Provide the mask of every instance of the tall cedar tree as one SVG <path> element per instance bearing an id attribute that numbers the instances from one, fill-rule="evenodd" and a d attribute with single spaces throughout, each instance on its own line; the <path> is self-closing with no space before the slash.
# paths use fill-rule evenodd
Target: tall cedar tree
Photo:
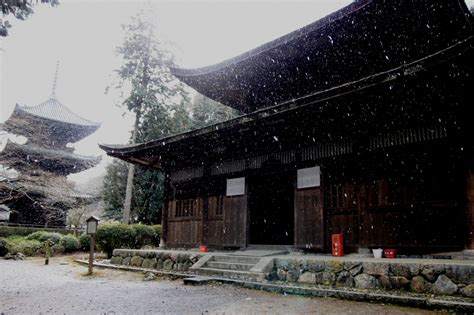
<path id="1" fill-rule="evenodd" d="M 125 36 L 123 45 L 117 48 L 117 54 L 123 58 L 123 65 L 117 70 L 118 84 L 114 87 L 120 90 L 130 89 L 122 104 L 129 111 L 134 113 L 137 118 L 135 127 L 137 131 L 136 142 L 144 142 L 163 137 L 189 129 L 190 119 L 185 110 L 186 105 L 189 101 L 183 85 L 172 76 L 169 70 L 169 66 L 173 65 L 173 56 L 154 36 L 153 25 L 145 20 L 142 13 L 132 18 L 131 23 L 123 26 Z M 131 222 L 156 223 L 160 222 L 161 216 L 161 201 L 163 194 L 163 175 L 159 172 L 151 169 L 138 166 L 135 170 L 131 216 Z M 115 161 L 107 169 L 102 194 L 105 204 L 105 215 L 112 219 L 117 219 L 123 209 L 127 171 L 127 163 Z"/>
<path id="2" fill-rule="evenodd" d="M 131 111 L 140 115 L 136 143 L 150 141 L 186 131 L 203 127 L 233 118 L 238 115 L 237 111 L 214 101 L 198 93 L 191 102 L 182 84 L 172 77 L 168 67 L 173 61 L 172 55 L 167 51 L 163 50 L 159 42 L 153 39 L 151 25 L 143 21 L 140 16 L 133 19 L 131 24 L 125 27 L 126 32 L 126 38 L 123 46 L 118 49 L 119 54 L 123 56 L 124 64 L 118 71 L 120 81 L 117 88 L 121 89 L 127 84 L 131 85 L 130 96 L 125 99 L 123 104 Z M 135 172 L 132 205 L 132 222 L 155 223 L 161 223 L 161 206 L 163 195 L 163 174 L 148 168 L 137 166 Z M 105 204 L 105 217 L 116 220 L 120 220 L 122 216 L 127 177 L 127 163 L 115 159 L 107 168 L 102 194 Z"/>

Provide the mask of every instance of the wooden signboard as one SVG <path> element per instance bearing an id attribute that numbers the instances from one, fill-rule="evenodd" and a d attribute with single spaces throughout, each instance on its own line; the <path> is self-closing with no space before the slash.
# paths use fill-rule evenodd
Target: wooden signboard
<path id="1" fill-rule="evenodd" d="M 319 165 L 314 167 L 299 169 L 297 171 L 297 188 L 300 189 L 314 187 L 319 187 L 320 185 L 320 169 Z"/>

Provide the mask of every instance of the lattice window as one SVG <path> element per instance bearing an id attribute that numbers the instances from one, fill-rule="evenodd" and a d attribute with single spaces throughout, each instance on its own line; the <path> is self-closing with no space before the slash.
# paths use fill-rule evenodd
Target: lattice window
<path id="1" fill-rule="evenodd" d="M 208 199 L 209 211 L 209 215 L 212 219 L 213 218 L 219 217 L 223 215 L 224 201 L 224 196 L 220 195 L 218 196 L 209 196 Z"/>
<path id="2" fill-rule="evenodd" d="M 188 199 L 184 200 L 177 200 L 176 202 L 176 206 L 175 217 L 192 217 L 196 214 L 197 204 L 197 200 L 195 199 Z"/>

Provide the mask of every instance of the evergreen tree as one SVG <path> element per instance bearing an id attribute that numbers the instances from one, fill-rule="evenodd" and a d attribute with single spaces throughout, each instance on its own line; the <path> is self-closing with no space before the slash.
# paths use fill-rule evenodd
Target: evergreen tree
<path id="1" fill-rule="evenodd" d="M 171 53 L 163 49 L 161 43 L 154 38 L 152 25 L 139 16 L 132 18 L 132 23 L 123 27 L 126 33 L 124 43 L 117 51 L 123 59 L 123 64 L 117 72 L 119 80 L 116 88 L 122 90 L 128 87 L 130 91 L 123 101 L 123 106 L 136 115 L 135 131 L 130 143 L 141 143 L 166 137 L 193 129 L 199 128 L 233 118 L 238 114 L 235 110 L 220 104 L 200 94 L 195 96 L 192 103 L 183 84 L 174 78 L 169 71 L 169 66 L 173 65 L 173 57 Z M 131 206 L 131 222 L 156 223 L 161 222 L 161 207 L 163 195 L 163 174 L 155 170 L 137 165 L 134 172 Z M 105 217 L 119 220 L 122 216 L 127 184 L 127 170 L 129 163 L 114 161 L 107 169 L 102 194 L 105 204 Z"/>
<path id="2" fill-rule="evenodd" d="M 104 202 L 104 212 L 103 214 L 105 218 L 118 221 L 121 220 L 125 191 L 128 168 L 127 163 L 120 160 L 116 159 L 106 167 L 106 173 L 103 179 L 103 186 L 101 191 L 101 195 Z"/>
<path id="3" fill-rule="evenodd" d="M 182 132 L 181 128 L 189 127 L 189 116 L 185 108 L 187 103 L 189 103 L 184 86 L 171 75 L 169 68 L 173 63 L 173 55 L 168 51 L 164 49 L 162 44 L 155 38 L 153 25 L 143 18 L 143 13 L 133 17 L 130 24 L 123 26 L 125 37 L 123 45 L 117 49 L 117 53 L 123 58 L 123 65 L 117 70 L 118 84 L 114 87 L 123 90 L 128 88 L 129 92 L 122 103 L 127 110 L 135 114 L 135 124 L 131 143 L 148 141 L 165 137 L 178 132 Z M 163 194 L 163 175 L 151 169 L 138 166 L 130 172 L 135 175 L 129 184 L 133 184 L 131 204 L 131 222 L 159 223 L 161 219 L 161 202 Z M 120 184 L 121 194 L 113 194 L 107 191 L 118 188 L 109 180 L 119 179 L 118 174 L 113 175 L 108 172 L 122 173 L 118 165 L 107 169 L 108 174 L 104 181 L 104 200 L 109 211 L 123 211 L 123 205 L 118 207 L 126 194 L 126 183 Z"/>
<path id="4" fill-rule="evenodd" d="M 239 112 L 232 108 L 221 104 L 201 94 L 197 94 L 194 98 L 192 104 L 192 128 L 200 128 L 217 123 L 231 119 L 238 116 Z"/>
<path id="5" fill-rule="evenodd" d="M 134 185 L 132 204 L 132 221 L 150 224 L 161 223 L 161 211 L 164 188 L 164 177 L 162 173 L 148 168 L 139 166 L 136 170 Z"/>

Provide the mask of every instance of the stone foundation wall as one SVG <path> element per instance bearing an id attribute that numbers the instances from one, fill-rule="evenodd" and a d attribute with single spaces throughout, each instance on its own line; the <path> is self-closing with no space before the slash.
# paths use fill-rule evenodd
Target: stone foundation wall
<path id="1" fill-rule="evenodd" d="M 415 259 L 375 259 L 365 258 L 359 259 L 323 257 L 316 258 L 304 257 L 300 258 L 280 256 L 269 260 L 267 280 L 270 282 L 309 285 L 322 285 L 331 287 L 382 290 L 388 291 L 393 290 L 410 291 L 410 292 L 441 295 L 454 295 L 474 298 L 474 263 L 470 261 Z M 145 250 L 115 249 L 111 260 L 112 264 L 176 272 L 186 272 L 205 254 L 197 252 L 165 250 Z"/>
<path id="2" fill-rule="evenodd" d="M 180 252 L 178 251 L 144 250 L 117 249 L 113 251 L 113 255 L 110 262 L 115 265 L 121 265 L 146 268 L 167 271 L 175 271 L 184 272 L 188 271 L 191 266 L 200 259 L 203 255 L 198 253 Z"/>
<path id="3" fill-rule="evenodd" d="M 274 268 L 268 279 L 272 281 L 278 281 L 311 285 L 322 285 L 366 289 L 395 290 L 404 290 L 419 293 L 429 293 L 449 295 L 459 295 L 474 298 L 474 264 L 462 263 L 455 263 L 448 260 L 444 263 L 434 262 L 423 262 L 417 263 L 413 262 L 381 261 L 368 262 L 364 261 L 336 260 L 300 260 L 275 258 L 274 263 Z"/>

